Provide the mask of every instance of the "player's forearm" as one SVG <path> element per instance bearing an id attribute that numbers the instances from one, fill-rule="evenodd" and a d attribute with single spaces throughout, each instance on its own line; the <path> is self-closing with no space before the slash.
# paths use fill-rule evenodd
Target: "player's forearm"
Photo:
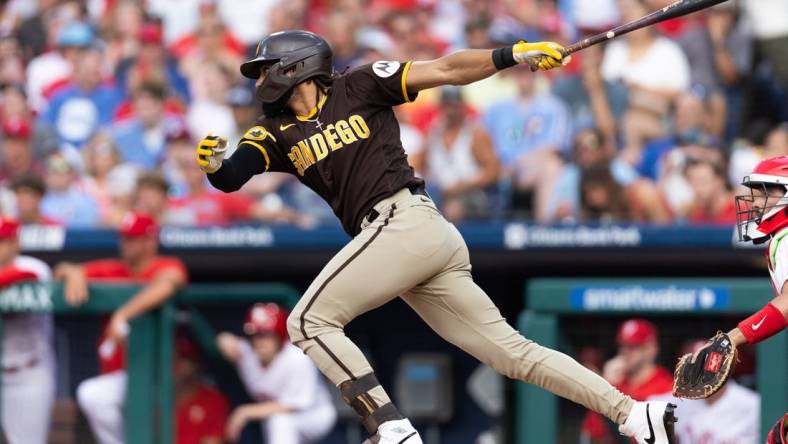
<path id="1" fill-rule="evenodd" d="M 243 143 L 230 158 L 224 160 L 220 169 L 213 174 L 207 174 L 208 179 L 215 188 L 227 193 L 237 191 L 248 181 L 255 175 L 263 172 L 264 160 L 259 150 Z"/>
<path id="2" fill-rule="evenodd" d="M 117 314 L 127 320 L 131 320 L 141 315 L 162 305 L 168 299 L 173 296 L 180 286 L 178 282 L 172 278 L 161 278 L 147 285 L 135 296 L 117 310 Z"/>
<path id="3" fill-rule="evenodd" d="M 446 84 L 457 85 L 464 85 L 484 79 L 493 75 L 498 71 L 492 60 L 492 50 L 488 50 L 468 49 L 469 50 L 461 50 L 447 55 L 439 59 L 441 69 L 446 75 Z"/>

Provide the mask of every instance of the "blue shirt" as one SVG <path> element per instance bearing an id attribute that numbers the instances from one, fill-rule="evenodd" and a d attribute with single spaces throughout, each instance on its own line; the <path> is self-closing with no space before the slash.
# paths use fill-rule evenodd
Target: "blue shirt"
<path id="1" fill-rule="evenodd" d="M 153 169 L 159 166 L 165 153 L 166 143 L 163 128 L 159 137 L 146 137 L 146 130 L 137 119 L 133 118 L 126 121 L 120 122 L 112 127 L 111 134 L 114 141 L 117 145 L 124 163 L 132 163 L 140 166 L 146 169 Z"/>
<path id="2" fill-rule="evenodd" d="M 100 220 L 100 213 L 97 203 L 89 196 L 73 187 L 64 192 L 48 192 L 41 201 L 41 211 L 43 215 L 61 222 L 68 227 L 94 227 L 98 225 Z"/>
<path id="3" fill-rule="evenodd" d="M 535 96 L 531 101 L 522 104 L 518 99 L 508 100 L 492 105 L 484 116 L 484 123 L 491 135 L 498 155 L 504 165 L 510 165 L 523 155 L 536 150 L 547 148 L 562 150 L 567 148 L 570 130 L 570 123 L 568 110 L 563 102 L 554 96 L 550 95 Z"/>
<path id="4" fill-rule="evenodd" d="M 93 91 L 87 92 L 81 90 L 76 86 L 72 85 L 67 87 L 55 94 L 50 101 L 47 109 L 41 118 L 53 127 L 61 145 L 68 145 L 79 148 L 95 134 L 99 127 L 110 123 L 118 106 L 122 103 L 123 97 L 121 91 L 112 85 L 101 85 Z"/>

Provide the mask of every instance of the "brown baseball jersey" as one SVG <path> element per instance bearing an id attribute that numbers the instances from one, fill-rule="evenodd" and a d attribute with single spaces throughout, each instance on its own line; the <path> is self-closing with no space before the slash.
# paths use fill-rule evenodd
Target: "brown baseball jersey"
<path id="1" fill-rule="evenodd" d="M 399 126 L 391 107 L 414 100 L 417 94 L 408 94 L 405 88 L 405 81 L 411 62 L 380 61 L 362 66 L 336 78 L 326 96 L 322 96 L 317 106 L 308 116 L 297 116 L 288 110 L 272 118 L 263 118 L 258 125 L 248 130 L 239 143 L 239 148 L 249 144 L 260 152 L 259 167 L 255 172 L 274 171 L 291 173 L 326 200 L 340 219 L 345 231 L 354 237 L 358 233 L 363 219 L 377 202 L 406 187 L 423 186 L 423 181 L 415 176 L 401 144 Z"/>

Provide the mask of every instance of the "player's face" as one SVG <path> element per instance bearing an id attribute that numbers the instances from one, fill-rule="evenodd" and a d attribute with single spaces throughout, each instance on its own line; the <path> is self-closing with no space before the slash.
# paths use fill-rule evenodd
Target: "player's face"
<path id="1" fill-rule="evenodd" d="M 623 345 L 619 347 L 619 354 L 622 356 L 625 363 L 626 373 L 630 374 L 630 375 L 635 373 L 645 366 L 653 363 L 656 357 L 656 346 L 653 344 L 644 344 L 642 345 Z"/>
<path id="2" fill-rule="evenodd" d="M 19 242 L 15 239 L 0 239 L 0 266 L 5 266 L 12 262 L 19 253 Z"/>
<path id="3" fill-rule="evenodd" d="M 260 360 L 265 364 L 270 363 L 278 353 L 281 347 L 279 339 L 275 334 L 260 334 L 254 336 L 250 339 L 252 347 Z"/>
<path id="4" fill-rule="evenodd" d="M 765 188 L 756 186 L 752 188 L 752 193 L 753 199 L 752 208 L 753 210 L 760 209 L 766 209 L 767 205 L 773 205 L 776 199 L 783 197 L 785 192 L 780 186 L 769 186 Z"/>
<path id="5" fill-rule="evenodd" d="M 149 236 L 138 236 L 134 237 L 123 237 L 121 240 L 121 256 L 123 260 L 129 263 L 137 263 L 155 254 L 155 240 Z"/>
<path id="6" fill-rule="evenodd" d="M 255 85 L 257 88 L 261 87 L 272 65 L 270 64 L 265 64 L 260 66 L 260 75 L 258 79 L 256 80 Z"/>

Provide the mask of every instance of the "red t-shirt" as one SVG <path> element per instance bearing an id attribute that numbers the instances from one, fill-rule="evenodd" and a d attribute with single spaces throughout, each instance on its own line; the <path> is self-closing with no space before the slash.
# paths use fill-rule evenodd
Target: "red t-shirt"
<path id="1" fill-rule="evenodd" d="M 657 367 L 652 376 L 644 382 L 638 385 L 631 385 L 625 382 L 616 386 L 621 392 L 632 397 L 635 401 L 644 401 L 653 396 L 672 392 L 673 386 L 673 376 L 668 370 L 662 367 Z M 586 416 L 583 422 L 582 429 L 585 434 L 596 440 L 602 440 L 606 438 L 610 438 L 610 428 L 606 419 L 594 412 L 589 412 Z"/>
<path id="2" fill-rule="evenodd" d="M 176 224 L 204 226 L 223 225 L 228 225 L 234 222 L 247 221 L 251 219 L 255 201 L 245 195 L 238 193 L 229 194 L 216 192 L 210 192 L 194 196 L 190 196 L 171 200 L 168 205 L 167 212 L 167 218 Z"/>
<path id="3" fill-rule="evenodd" d="M 137 283 L 147 283 L 157 276 L 161 272 L 167 270 L 174 270 L 181 274 L 186 281 L 188 277 L 185 265 L 176 257 L 158 256 L 144 269 L 135 275 L 127 264 L 119 259 L 104 259 L 87 262 L 83 266 L 87 278 L 92 281 L 103 281 Z M 119 370 L 125 368 L 125 349 L 122 345 L 114 348 L 111 354 L 107 356 L 98 355 L 102 374 Z M 103 335 L 98 343 L 101 344 L 105 339 Z"/>
<path id="4" fill-rule="evenodd" d="M 736 205 L 732 198 L 719 214 L 709 214 L 699 208 L 693 208 L 688 217 L 688 222 L 695 224 L 706 224 L 731 225 L 736 223 Z"/>
<path id="5" fill-rule="evenodd" d="M 223 439 L 225 430 L 225 424 L 229 415 L 229 403 L 221 393 L 214 389 L 203 385 L 187 399 L 176 406 L 175 417 L 175 424 L 176 444 L 200 444 L 201 439 L 210 438 L 216 438 Z"/>

